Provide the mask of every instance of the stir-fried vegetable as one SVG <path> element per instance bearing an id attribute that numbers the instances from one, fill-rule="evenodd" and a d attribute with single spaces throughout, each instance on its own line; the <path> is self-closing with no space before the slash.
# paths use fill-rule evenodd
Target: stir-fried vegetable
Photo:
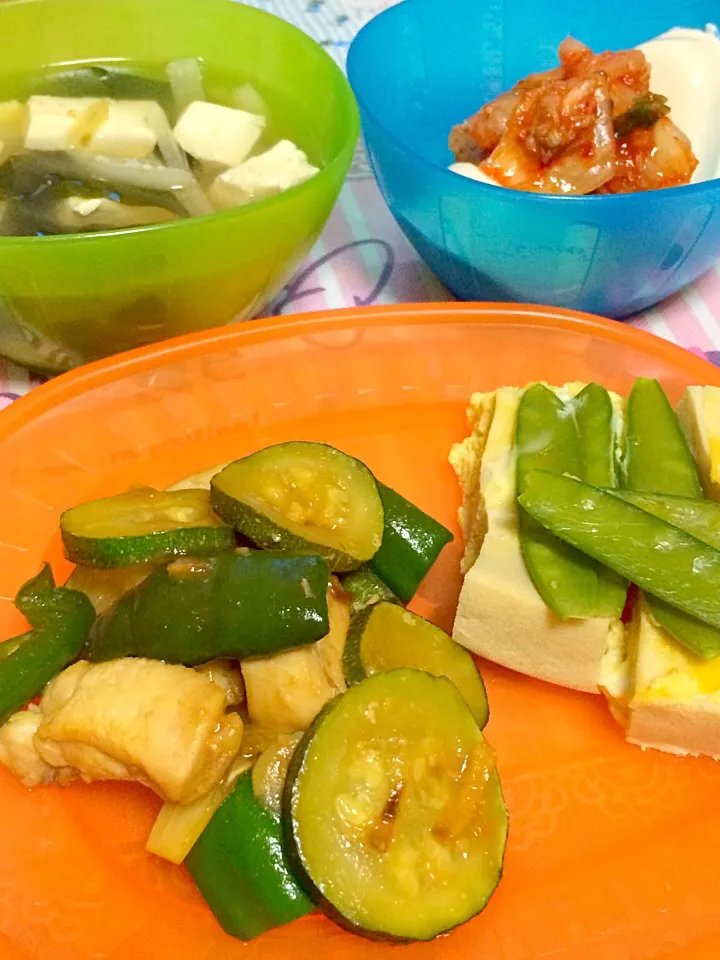
<path id="1" fill-rule="evenodd" d="M 191 554 L 198 557 L 214 554 L 233 547 L 235 539 L 232 528 L 226 525 L 213 513 L 207 491 L 200 490 L 158 491 L 151 488 L 137 488 L 126 493 L 86 503 L 63 512 L 60 523 L 66 554 L 73 562 L 101 568 L 123 567 L 133 564 L 166 560 L 176 556 Z"/>
<path id="2" fill-rule="evenodd" d="M 89 653 L 90 660 L 101 661 L 127 656 L 142 656 L 189 665 L 199 664 L 220 657 L 259 657 L 313 643 L 328 633 L 329 624 L 326 593 L 329 574 L 327 563 L 321 558 L 310 556 L 296 557 L 273 552 L 255 551 L 251 552 L 229 552 L 205 559 L 181 558 L 166 568 L 158 569 L 96 622 L 91 633 Z"/>
<path id="3" fill-rule="evenodd" d="M 65 667 L 78 657 L 84 645 L 94 618 L 94 611 L 91 603 L 83 593 L 63 587 L 56 587 L 49 565 L 45 564 L 41 572 L 34 578 L 22 586 L 15 599 L 16 606 L 25 616 L 32 628 L 30 632 L 0 645 L 0 723 L 4 723 L 11 714 L 20 709 L 41 692 L 45 685 Z"/>
<path id="4" fill-rule="evenodd" d="M 200 891 L 220 923 L 227 932 L 241 939 L 248 940 L 280 925 L 288 923 L 310 912 L 313 905 L 303 892 L 292 873 L 287 860 L 279 818 L 257 801 L 254 795 L 250 773 L 244 773 L 238 780 L 233 790 L 217 811 L 186 859 L 187 866 Z"/>
<path id="5" fill-rule="evenodd" d="M 491 752 L 479 732 L 488 715 L 484 688 L 473 659 L 442 631 L 406 610 L 371 565 L 373 558 L 406 598 L 412 594 L 451 534 L 394 491 L 381 487 L 365 465 L 331 446 L 301 442 L 277 445 L 232 464 L 212 477 L 212 493 L 198 483 L 163 493 L 146 487 L 76 506 L 61 515 L 61 532 L 68 557 L 78 563 L 65 588 L 56 588 L 48 566 L 21 590 L 16 601 L 33 629 L 0 645 L 0 759 L 27 787 L 95 780 L 127 780 L 145 784 L 165 801 L 146 843 L 148 852 L 187 867 L 223 929 L 247 940 L 309 912 L 319 891 L 344 924 L 377 935 L 427 938 L 481 910 L 499 877 L 506 818 Z M 371 770 L 366 789 L 383 793 L 388 757 L 419 784 L 391 794 L 381 816 L 360 825 L 359 842 L 335 849 L 336 816 L 347 799 L 332 782 L 317 781 L 311 757 L 346 710 L 338 741 L 354 760 L 345 772 L 351 790 L 362 765 L 380 756 L 380 782 Z M 438 830 L 432 851 L 425 843 L 409 870 L 392 852 L 388 860 L 408 875 L 396 883 L 378 867 L 397 835 L 401 846 L 414 843 L 412 822 L 424 829 L 433 820 Z M 342 888 L 355 884 L 353 863 L 364 865 L 397 916 L 379 911 L 364 882 L 357 884 L 355 907 Z M 320 817 L 310 831 L 319 838 L 325 825 L 335 865 L 315 861 L 304 842 L 310 808 Z M 408 889 L 423 885 L 424 908 L 413 929 L 403 927 Z M 236 532 L 213 512 L 213 505 L 243 533 L 270 550 L 236 546 Z M 442 770 L 419 770 L 424 748 L 443 754 Z M 323 871 L 335 871 L 339 897 L 328 895 Z M 392 760 L 395 726 L 407 748 Z M 344 584 L 332 574 L 328 560 L 347 571 Z M 438 689 L 431 674 L 446 675 L 454 682 Z M 410 663 L 426 671 L 393 671 Z M 53 164 L 59 155 L 47 153 L 39 161 Z M 456 907 L 439 890 L 448 884 Z M 437 883 L 426 879 L 429 867 L 437 871 Z M 82 163 L 106 162 L 91 156 Z"/>

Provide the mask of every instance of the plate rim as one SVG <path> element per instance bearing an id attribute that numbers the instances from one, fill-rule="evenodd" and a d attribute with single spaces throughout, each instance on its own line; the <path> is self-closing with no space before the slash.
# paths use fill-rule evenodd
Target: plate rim
<path id="1" fill-rule="evenodd" d="M 507 323 L 531 326 L 540 323 L 552 329 L 571 332 L 582 329 L 608 341 L 637 348 L 672 365 L 683 367 L 686 372 L 720 384 L 720 373 L 712 363 L 687 349 L 648 331 L 596 315 L 553 306 L 504 302 L 439 302 L 434 301 L 333 309 L 258 319 L 178 336 L 94 361 L 64 373 L 32 389 L 0 412 L 0 443 L 44 413 L 83 393 L 156 366 L 249 345 L 296 337 L 382 326 L 391 321 L 420 326 L 438 323 L 438 313 L 447 313 L 452 323 L 501 325 Z"/>

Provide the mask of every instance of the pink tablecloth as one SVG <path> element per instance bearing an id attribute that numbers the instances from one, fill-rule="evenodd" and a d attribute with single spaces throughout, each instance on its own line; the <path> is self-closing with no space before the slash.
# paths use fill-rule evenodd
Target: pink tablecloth
<path id="1" fill-rule="evenodd" d="M 362 152 L 359 148 L 348 180 L 327 227 L 308 260 L 271 307 L 273 313 L 280 314 L 374 303 L 391 303 L 450 299 L 449 294 L 420 260 L 395 223 L 377 189 Z M 720 364 L 720 263 L 697 282 L 666 301 L 627 322 L 686 347 Z M 344 66 L 348 46 L 358 29 L 373 15 L 396 0 L 244 0 L 251 5 L 282 16 L 308 32 Z M 0 359 L 0 408 L 31 388 L 41 380 Z"/>

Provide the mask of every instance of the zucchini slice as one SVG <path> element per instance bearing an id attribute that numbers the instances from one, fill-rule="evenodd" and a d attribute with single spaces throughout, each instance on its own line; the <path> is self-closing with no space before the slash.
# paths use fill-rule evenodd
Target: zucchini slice
<path id="1" fill-rule="evenodd" d="M 445 545 L 453 539 L 452 533 L 439 522 L 383 483 L 377 484 L 384 511 L 384 532 L 381 546 L 370 562 L 370 566 L 385 584 L 405 603 L 410 601 Z"/>
<path id="2" fill-rule="evenodd" d="M 326 706 L 293 754 L 283 796 L 284 825 L 287 851 L 296 877 L 323 911 L 342 926 L 373 939 L 430 940 L 481 912 L 500 880 L 509 823 L 493 754 L 467 704 L 449 680 L 412 669 L 399 669 L 368 678 Z"/>
<path id="3" fill-rule="evenodd" d="M 375 479 L 367 467 L 358 460 L 328 445 L 313 442 L 293 441 L 265 448 L 229 465 L 213 477 L 211 484 L 212 503 L 219 516 L 263 548 L 316 554 L 326 558 L 334 571 L 349 571 L 373 557 L 382 542 L 384 517 L 382 504 Z"/>
<path id="4" fill-rule="evenodd" d="M 402 667 L 410 667 L 422 670 L 435 676 L 445 676 L 455 685 L 470 707 L 480 727 L 484 729 L 489 717 L 489 707 L 484 683 L 472 655 L 438 627 L 396 604 L 381 601 L 355 617 L 345 646 L 344 661 L 345 676 L 349 684 L 360 682 L 365 677 Z"/>
<path id="5" fill-rule="evenodd" d="M 180 555 L 206 556 L 234 546 L 234 532 L 213 513 L 208 492 L 203 490 L 156 491 L 150 488 L 137 488 L 115 496 L 87 502 L 64 512 L 60 519 L 62 538 L 67 558 L 77 564 L 101 568 L 123 567 L 148 562 L 158 562 Z"/>

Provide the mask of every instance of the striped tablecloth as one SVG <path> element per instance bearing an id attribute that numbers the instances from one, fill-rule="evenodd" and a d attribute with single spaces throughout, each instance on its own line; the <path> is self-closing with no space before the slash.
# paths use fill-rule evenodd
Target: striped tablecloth
<path id="1" fill-rule="evenodd" d="M 271 307 L 270 312 L 278 315 L 311 310 L 377 303 L 450 299 L 450 295 L 420 260 L 393 220 L 372 178 L 360 147 L 339 201 L 324 232 L 308 260 Z M 694 284 L 628 322 L 687 348 L 720 365 L 720 263 Z M 309 33 L 344 67 L 347 50 L 356 32 L 369 18 L 396 0 L 243 0 L 251 5 L 283 17 Z M 40 379 L 7 362 L 0 361 L 0 408 L 33 387 Z"/>

